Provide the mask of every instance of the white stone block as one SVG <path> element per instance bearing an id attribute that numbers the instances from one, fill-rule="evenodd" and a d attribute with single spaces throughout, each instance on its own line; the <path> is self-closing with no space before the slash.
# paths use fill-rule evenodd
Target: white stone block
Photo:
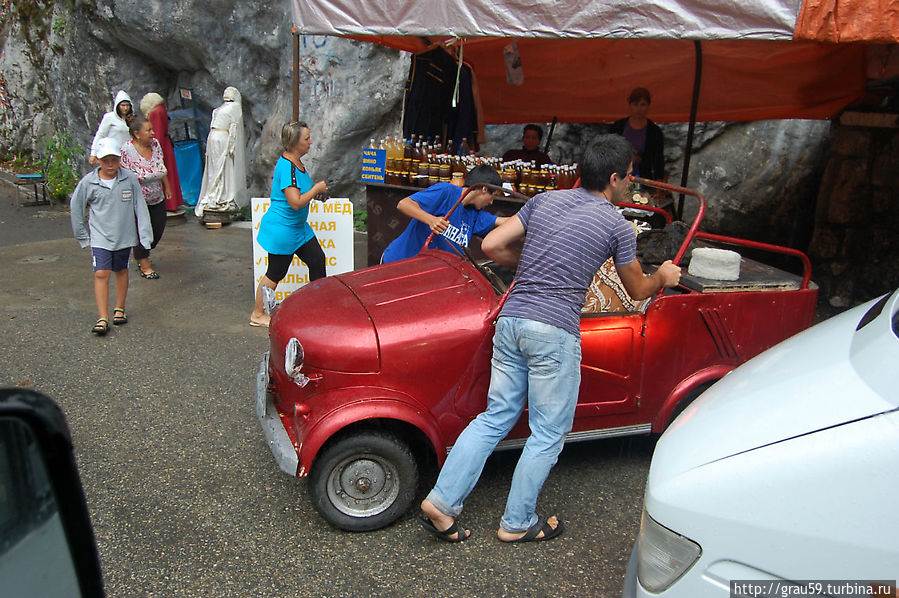
<path id="1" fill-rule="evenodd" d="M 688 272 L 690 275 L 708 279 L 734 281 L 739 278 L 741 258 L 740 254 L 733 251 L 714 248 L 697 248 L 692 251 Z"/>

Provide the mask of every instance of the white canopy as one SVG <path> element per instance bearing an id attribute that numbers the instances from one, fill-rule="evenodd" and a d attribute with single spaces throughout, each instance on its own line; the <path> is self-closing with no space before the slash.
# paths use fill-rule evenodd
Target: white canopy
<path id="1" fill-rule="evenodd" d="M 379 2 L 361 2 L 357 0 L 292 0 L 294 22 L 301 33 L 349 36 L 425 36 L 548 38 L 637 38 L 709 40 L 738 39 L 791 40 L 802 0 L 656 0 L 649 2 L 630 0 L 579 1 L 563 0 L 383 0 Z"/>

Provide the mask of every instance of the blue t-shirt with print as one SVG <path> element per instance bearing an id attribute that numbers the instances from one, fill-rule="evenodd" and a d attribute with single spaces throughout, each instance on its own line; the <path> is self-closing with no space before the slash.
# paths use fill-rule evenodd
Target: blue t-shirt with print
<path id="1" fill-rule="evenodd" d="M 468 247 L 472 235 L 484 236 L 495 226 L 496 216 L 488 212 L 471 207 L 459 205 L 449 218 L 449 225 L 446 231 L 432 240 L 428 247 L 449 251 L 453 251 L 451 244 L 457 247 Z M 413 219 L 401 235 L 390 244 L 384 252 L 382 262 L 386 263 L 417 255 L 432 230 L 424 223 Z M 445 216 L 460 197 L 463 189 L 450 183 L 438 183 L 412 195 L 411 198 L 427 213 L 438 216 Z"/>
<path id="2" fill-rule="evenodd" d="M 308 173 L 300 170 L 282 156 L 278 160 L 275 167 L 270 195 L 271 203 L 261 221 L 257 236 L 257 243 L 270 254 L 281 255 L 290 255 L 315 236 L 307 221 L 309 210 L 308 205 L 298 210 L 293 209 L 287 201 L 284 189 L 293 186 L 291 174 L 292 169 L 296 179 L 296 184 L 301 194 L 310 190 L 314 184 Z"/>

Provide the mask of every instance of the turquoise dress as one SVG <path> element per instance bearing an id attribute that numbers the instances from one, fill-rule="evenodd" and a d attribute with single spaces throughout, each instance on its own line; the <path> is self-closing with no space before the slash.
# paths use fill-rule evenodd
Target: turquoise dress
<path id="1" fill-rule="evenodd" d="M 307 221 L 309 212 L 308 205 L 298 210 L 291 208 L 283 191 L 292 185 L 291 169 L 296 179 L 296 184 L 301 194 L 308 192 L 313 186 L 313 182 L 308 173 L 300 170 L 282 156 L 278 160 L 275 167 L 270 195 L 271 205 L 262 218 L 257 235 L 257 243 L 270 254 L 281 255 L 292 255 L 303 245 L 314 238 L 314 233 Z"/>

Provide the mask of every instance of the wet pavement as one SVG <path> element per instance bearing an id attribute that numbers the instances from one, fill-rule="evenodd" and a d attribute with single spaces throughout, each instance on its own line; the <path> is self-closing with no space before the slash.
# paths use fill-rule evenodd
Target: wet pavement
<path id="1" fill-rule="evenodd" d="M 88 332 L 96 317 L 89 252 L 72 239 L 65 208 L 20 207 L 13 188 L 0 183 L 0 385 L 21 385 L 41 390 L 57 400 L 68 415 L 110 596 L 577 596 L 617 597 L 638 524 L 643 490 L 653 444 L 648 439 L 598 441 L 567 446 L 541 494 L 539 512 L 561 514 L 567 534 L 549 543 L 503 545 L 494 537 L 518 451 L 499 453 L 491 458 L 461 520 L 474 536 L 463 544 L 443 544 L 423 532 L 411 514 L 385 530 L 353 534 L 332 528 L 313 510 L 304 481 L 281 474 L 264 442 L 254 414 L 252 386 L 259 358 L 267 347 L 267 331 L 246 325 L 253 298 L 250 229 L 239 224 L 208 231 L 189 216 L 180 224 L 171 223 L 151 257 L 161 279 L 143 281 L 132 268 L 127 305 L 130 322 L 99 339 Z M 364 236 L 358 235 L 357 263 L 365 257 Z"/>

